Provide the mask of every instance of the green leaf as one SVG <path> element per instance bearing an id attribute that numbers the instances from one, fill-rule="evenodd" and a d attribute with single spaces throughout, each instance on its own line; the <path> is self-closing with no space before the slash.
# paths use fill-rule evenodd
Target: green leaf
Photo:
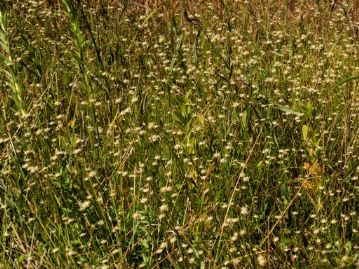
<path id="1" fill-rule="evenodd" d="M 274 107 L 288 114 L 300 116 L 301 116 L 305 115 L 302 113 L 289 108 L 276 103 L 273 103 Z"/>
<path id="2" fill-rule="evenodd" d="M 147 240 L 143 240 L 142 239 L 141 244 L 145 249 L 149 249 L 149 245 Z"/>
<path id="3" fill-rule="evenodd" d="M 308 137 L 309 127 L 307 125 L 303 125 L 302 128 L 302 132 L 303 140 L 306 141 L 307 141 Z"/>
<path id="4" fill-rule="evenodd" d="M 313 112 L 313 107 L 311 102 L 308 102 L 305 107 L 306 113 L 308 116 L 312 116 Z"/>
<path id="5" fill-rule="evenodd" d="M 176 121 L 182 125 L 183 128 L 185 124 L 185 119 L 182 115 L 182 114 L 178 112 L 174 112 L 173 116 Z"/>
<path id="6" fill-rule="evenodd" d="M 72 240 L 71 243 L 73 245 L 81 245 L 82 244 L 80 240 Z"/>
<path id="7" fill-rule="evenodd" d="M 20 257 L 19 255 L 18 262 L 21 263 L 26 259 L 26 256 L 25 255 L 21 255 Z"/>
<path id="8" fill-rule="evenodd" d="M 347 255 L 350 254 L 351 250 L 352 252 L 352 243 L 353 242 L 350 241 L 346 242 L 345 247 L 346 253 Z"/>

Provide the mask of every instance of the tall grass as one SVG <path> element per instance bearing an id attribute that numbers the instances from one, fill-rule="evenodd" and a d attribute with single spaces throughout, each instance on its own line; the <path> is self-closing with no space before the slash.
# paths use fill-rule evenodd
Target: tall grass
<path id="1" fill-rule="evenodd" d="M 358 267 L 358 230 L 359 120 L 357 6 L 356 1 L 342 1 L 331 4 L 321 1 L 207 1 L 203 2 L 79 0 L 47 1 L 6 1 L 1 3 L 1 28 L 0 121 L 0 268 L 352 268 Z"/>
<path id="2" fill-rule="evenodd" d="M 9 41 L 9 34 L 7 28 L 7 14 L 5 10 L 0 10 L 0 46 L 1 50 L 0 59 L 2 64 L 1 68 L 6 77 L 6 84 L 10 89 L 12 96 L 14 102 L 18 111 L 23 115 L 27 114 L 26 113 L 25 107 L 23 99 L 23 89 L 17 77 L 17 66 L 16 61 L 17 60 L 13 59 Z"/>

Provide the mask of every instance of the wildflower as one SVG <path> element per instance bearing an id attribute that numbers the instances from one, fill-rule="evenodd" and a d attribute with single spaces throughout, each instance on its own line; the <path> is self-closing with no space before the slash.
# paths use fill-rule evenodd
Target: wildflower
<path id="1" fill-rule="evenodd" d="M 260 253 L 257 257 L 257 261 L 259 266 L 262 267 L 264 267 L 265 266 L 267 262 L 265 257 L 261 254 Z"/>

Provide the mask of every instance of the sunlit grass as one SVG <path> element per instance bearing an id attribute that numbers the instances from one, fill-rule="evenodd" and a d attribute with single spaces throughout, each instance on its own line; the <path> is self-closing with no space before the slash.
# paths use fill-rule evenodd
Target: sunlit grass
<path id="1" fill-rule="evenodd" d="M 121 1 L 18 1 L 7 1 L 0 4 L 1 77 L 0 92 L 0 224 L 0 268 L 352 268 L 358 267 L 359 248 L 358 241 L 359 107 L 358 77 L 359 73 L 357 6 L 356 1 L 341 1 L 334 5 L 318 1 L 273 1 L 183 2 Z"/>

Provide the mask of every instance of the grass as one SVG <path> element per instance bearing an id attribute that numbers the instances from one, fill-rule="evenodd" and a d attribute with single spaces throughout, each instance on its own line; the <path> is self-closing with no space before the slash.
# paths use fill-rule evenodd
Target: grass
<path id="1" fill-rule="evenodd" d="M 358 186 L 359 164 L 359 105 L 358 6 L 356 1 L 335 1 L 333 5 L 323 1 L 218 1 L 191 2 L 122 0 L 74 1 L 29 1 L 4 0 L 0 5 L 0 80 L 0 172 L 0 268 L 349 268 L 359 268 L 359 246 Z"/>

